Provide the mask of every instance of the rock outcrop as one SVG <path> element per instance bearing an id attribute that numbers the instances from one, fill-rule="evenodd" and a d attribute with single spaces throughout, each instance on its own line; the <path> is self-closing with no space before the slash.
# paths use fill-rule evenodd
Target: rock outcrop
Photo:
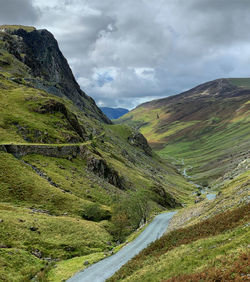
<path id="1" fill-rule="evenodd" d="M 24 79 L 32 84 L 36 88 L 44 90 L 51 94 L 62 97 L 66 97 L 72 101 L 78 108 L 82 110 L 90 117 L 92 117 L 106 123 L 111 123 L 111 122 L 96 105 L 93 99 L 85 94 L 77 83 L 69 66 L 67 61 L 59 49 L 58 44 L 53 35 L 48 31 L 44 29 L 40 30 L 33 29 L 29 30 L 21 28 L 14 29 L 6 27 L 2 28 L 0 27 L 0 40 L 4 42 L 4 48 L 18 60 L 25 64 L 28 68 L 31 76 Z"/>
<path id="2" fill-rule="evenodd" d="M 134 132 L 131 136 L 128 137 L 128 142 L 133 146 L 135 146 L 143 150 L 147 155 L 152 156 L 152 150 L 148 143 L 146 139 L 142 134 L 138 132 Z"/>
<path id="3" fill-rule="evenodd" d="M 38 110 L 37 108 L 37 112 L 42 113 L 49 113 L 53 114 L 57 112 L 58 112 L 62 113 L 77 134 L 81 137 L 83 141 L 87 140 L 88 138 L 87 134 L 83 126 L 81 126 L 78 120 L 76 115 L 68 110 L 64 104 L 55 100 L 52 99 L 50 100 L 39 108 Z"/>
<path id="4" fill-rule="evenodd" d="M 175 198 L 169 193 L 160 185 L 155 185 L 152 187 L 152 191 L 159 197 L 156 200 L 159 204 L 165 207 L 172 208 L 176 207 L 181 206 L 181 204 L 177 202 Z"/>
<path id="5" fill-rule="evenodd" d="M 124 178 L 120 176 L 116 170 L 109 166 L 107 162 L 103 158 L 98 158 L 84 145 L 62 145 L 64 146 L 56 145 L 11 145 L 1 145 L 0 150 L 12 154 L 17 158 L 21 158 L 27 155 L 31 154 L 35 154 L 52 157 L 61 158 L 66 158 L 70 160 L 74 158 L 78 157 L 82 159 L 86 159 L 87 165 L 88 170 L 92 172 L 99 177 L 103 178 L 109 183 L 115 186 L 120 189 L 124 190 L 126 187 Z"/>
<path id="6" fill-rule="evenodd" d="M 45 156 L 61 158 L 69 158 L 76 157 L 83 151 L 85 147 L 82 145 L 62 145 L 64 146 L 56 145 L 13 145 L 9 144 L 11 145 L 2 145 L 0 149 L 1 150 L 9 153 L 13 155 L 18 158 L 31 154 L 37 154 Z"/>
<path id="7" fill-rule="evenodd" d="M 111 184 L 119 188 L 124 190 L 125 188 L 125 182 L 123 178 L 119 176 L 118 172 L 113 169 L 114 168 L 109 167 L 107 163 L 104 159 L 100 159 L 93 156 L 89 156 L 87 159 L 87 165 L 88 169 L 100 177 L 104 178 L 105 179 Z"/>

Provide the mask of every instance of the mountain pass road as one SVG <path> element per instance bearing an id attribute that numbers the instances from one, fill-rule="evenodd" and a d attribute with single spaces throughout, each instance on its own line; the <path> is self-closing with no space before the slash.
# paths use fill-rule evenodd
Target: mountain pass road
<path id="1" fill-rule="evenodd" d="M 129 243 L 125 246 L 119 251 L 115 254 L 100 261 L 94 264 L 82 271 L 78 273 L 66 282 L 102 282 L 113 275 L 117 271 L 127 262 L 145 248 L 152 242 L 161 237 L 166 230 L 169 223 L 175 212 L 169 212 L 157 215 L 153 220 L 141 233 L 135 240 Z"/>

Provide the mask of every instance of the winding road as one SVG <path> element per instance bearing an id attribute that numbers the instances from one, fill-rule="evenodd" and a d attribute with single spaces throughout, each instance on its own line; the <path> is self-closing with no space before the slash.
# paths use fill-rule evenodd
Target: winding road
<path id="1" fill-rule="evenodd" d="M 153 220 L 136 239 L 125 246 L 117 253 L 94 264 L 89 267 L 83 271 L 78 273 L 67 281 L 70 282 L 102 282 L 113 275 L 117 271 L 127 262 L 136 255 L 142 250 L 149 244 L 157 239 L 161 237 L 166 230 L 170 220 L 176 212 L 168 212 L 156 216 Z"/>

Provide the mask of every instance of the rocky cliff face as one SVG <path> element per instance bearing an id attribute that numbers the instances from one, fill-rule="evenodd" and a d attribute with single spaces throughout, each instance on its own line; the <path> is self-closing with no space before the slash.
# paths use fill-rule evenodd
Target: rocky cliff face
<path id="1" fill-rule="evenodd" d="M 128 141 L 131 145 L 139 148 L 143 150 L 147 155 L 152 156 L 152 150 L 148 143 L 146 139 L 142 134 L 138 132 L 134 132 L 131 136 L 128 137 Z"/>
<path id="2" fill-rule="evenodd" d="M 93 99 L 85 94 L 80 88 L 74 77 L 66 59 L 62 54 L 54 37 L 49 31 L 43 29 L 39 30 L 33 29 L 32 31 L 19 28 L 14 29 L 6 27 L 0 29 L 0 39 L 3 43 L 4 48 L 17 59 L 28 67 L 31 76 L 24 78 L 28 81 L 36 88 L 44 90 L 51 94 L 61 97 L 66 97 L 71 100 L 77 107 L 85 112 L 89 116 L 97 119 L 106 123 L 111 123 L 110 121 L 96 105 Z"/>

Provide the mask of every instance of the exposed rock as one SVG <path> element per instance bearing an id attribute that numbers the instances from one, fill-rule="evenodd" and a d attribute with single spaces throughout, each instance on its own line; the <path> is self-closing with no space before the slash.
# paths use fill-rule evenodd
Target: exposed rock
<path id="1" fill-rule="evenodd" d="M 152 156 L 152 150 L 148 143 L 146 139 L 142 134 L 138 132 L 135 132 L 132 134 L 133 135 L 128 137 L 128 142 L 132 145 L 141 148 L 147 155 Z"/>
<path id="2" fill-rule="evenodd" d="M 161 205 L 165 207 L 169 207 L 173 208 L 179 206 L 181 206 L 181 204 L 177 202 L 175 198 L 169 193 L 166 192 L 164 188 L 160 185 L 156 185 L 152 187 L 153 192 L 155 192 L 158 197 L 157 197 L 156 201 Z"/>
<path id="3" fill-rule="evenodd" d="M 48 101 L 38 109 L 37 108 L 37 112 L 42 113 L 54 113 L 59 112 L 63 114 L 69 123 L 75 131 L 83 140 L 83 141 L 88 139 L 87 133 L 86 132 L 84 128 L 79 122 L 76 115 L 68 110 L 64 104 L 53 99 L 51 99 Z"/>
<path id="4" fill-rule="evenodd" d="M 89 261 L 85 261 L 84 264 L 84 266 L 86 266 L 90 264 Z"/>
<path id="5" fill-rule="evenodd" d="M 60 165 L 58 167 L 63 170 L 67 169 L 66 168 Z"/>
<path id="6" fill-rule="evenodd" d="M 34 213 L 38 213 L 49 214 L 49 211 L 47 210 L 38 209 L 34 208 L 31 208 L 32 212 Z"/>
<path id="7" fill-rule="evenodd" d="M 7 245 L 0 245 L 0 249 L 2 249 L 9 248 Z"/>
<path id="8" fill-rule="evenodd" d="M 2 219 L 0 219 L 0 223 L 4 222 L 4 220 Z"/>
<path id="9" fill-rule="evenodd" d="M 42 257 L 42 253 L 37 249 L 31 252 L 31 254 L 32 254 L 38 258 L 41 259 Z"/>
<path id="10" fill-rule="evenodd" d="M 7 152 L 5 146 L 4 145 L 0 145 L 0 152 L 3 151 L 3 152 Z"/>
<path id="11" fill-rule="evenodd" d="M 29 231 L 37 231 L 38 229 L 38 228 L 33 226 L 33 227 L 28 228 L 31 230 Z"/>
<path id="12" fill-rule="evenodd" d="M 0 34 L 0 38 L 4 43 L 4 48 L 10 53 L 27 66 L 32 74 L 33 78 L 27 78 L 25 79 L 35 87 L 46 91 L 51 94 L 62 97 L 66 97 L 73 101 L 73 102 L 78 108 L 82 110 L 89 116 L 106 123 L 111 123 L 111 122 L 96 105 L 93 99 L 85 94 L 80 88 L 73 75 L 67 61 L 59 49 L 58 44 L 53 35 L 45 29 L 28 32 L 21 28 L 14 30 L 6 29 Z"/>
<path id="13" fill-rule="evenodd" d="M 22 223 L 26 221 L 22 219 L 19 219 L 19 223 L 20 222 Z"/>
<path id="14" fill-rule="evenodd" d="M 103 159 L 99 159 L 93 156 L 91 156 L 87 158 L 87 165 L 88 169 L 98 176 L 103 178 L 105 179 L 111 184 L 121 189 L 125 189 L 125 182 L 123 178 L 119 176 L 118 172 L 108 166 L 107 162 Z"/>
<path id="15" fill-rule="evenodd" d="M 202 197 L 196 197 L 195 202 L 196 203 L 198 203 L 204 200 L 204 198 Z"/>
<path id="16" fill-rule="evenodd" d="M 62 158 L 75 155 L 76 156 L 81 152 L 79 151 L 83 152 L 84 149 L 78 145 L 59 146 L 45 145 L 3 145 L 8 153 L 10 153 L 17 157 L 21 157 L 30 154 L 38 154 L 40 155 L 53 157 Z"/>
<path id="17" fill-rule="evenodd" d="M 133 163 L 135 163 L 135 161 L 124 148 L 122 151 L 122 156 L 123 156 L 128 160 Z"/>

